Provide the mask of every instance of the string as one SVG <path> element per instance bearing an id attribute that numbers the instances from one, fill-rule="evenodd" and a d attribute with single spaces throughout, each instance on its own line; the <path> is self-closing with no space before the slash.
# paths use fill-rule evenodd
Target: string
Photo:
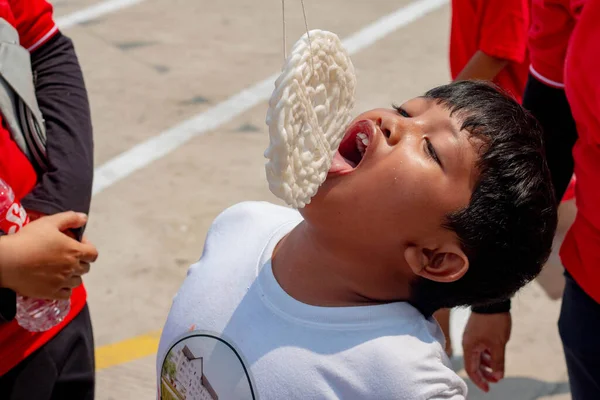
<path id="1" fill-rule="evenodd" d="M 305 28 L 309 47 L 311 74 L 310 78 L 314 77 L 315 73 L 313 55 L 312 46 L 307 20 L 304 2 L 304 0 L 300 0 L 302 9 Z M 318 134 L 317 133 L 316 139 L 317 137 L 318 146 L 320 149 L 321 153 L 327 157 L 329 164 L 333 161 L 330 153 L 328 150 L 330 147 L 325 138 Z M 284 65 L 287 59 L 286 36 L 285 8 L 285 0 L 282 0 L 282 15 L 283 37 Z M 314 115 L 314 109 L 313 111 L 313 117 Z"/>
<path id="2" fill-rule="evenodd" d="M 287 57 L 286 40 L 286 31 L 285 12 L 285 0 L 282 0 L 282 14 L 283 34 L 283 50 L 284 64 L 285 62 Z"/>
<path id="3" fill-rule="evenodd" d="M 301 0 L 301 4 L 302 8 L 305 27 L 306 32 L 309 45 L 310 58 L 312 74 L 314 76 L 315 71 L 314 68 L 313 54 L 311 41 L 308 27 L 305 8 L 304 4 L 304 0 Z"/>
<path id="4" fill-rule="evenodd" d="M 304 0 L 301 0 L 301 5 L 303 14 L 303 18 L 309 46 L 311 70 L 313 77 L 315 73 L 313 55 L 312 46 L 307 20 L 305 7 Z M 283 39 L 283 50 L 284 64 L 287 57 L 287 44 L 286 46 L 287 40 L 286 34 L 287 28 L 286 30 L 285 7 L 285 0 L 282 0 L 282 17 Z"/>

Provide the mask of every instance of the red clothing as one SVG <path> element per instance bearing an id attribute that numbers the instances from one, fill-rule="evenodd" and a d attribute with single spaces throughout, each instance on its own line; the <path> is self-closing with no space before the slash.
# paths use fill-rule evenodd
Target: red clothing
<path id="1" fill-rule="evenodd" d="M 18 198 L 22 198 L 35 186 L 37 179 L 36 173 L 32 165 L 24 154 L 13 140 L 9 131 L 2 125 L 0 128 L 0 177 L 10 185 Z M 0 115 L 0 122 L 2 120 Z"/>
<path id="2" fill-rule="evenodd" d="M 0 376 L 7 372 L 36 350 L 46 343 L 52 338 L 82 310 L 86 302 L 86 292 L 83 285 L 74 290 L 71 299 L 71 310 L 63 322 L 58 326 L 48 331 L 39 333 L 31 333 L 23 329 L 17 324 L 16 320 L 0 325 Z M 19 32 L 22 45 L 28 49 L 33 50 L 43 44 L 58 31 L 52 17 L 52 6 L 44 0 L 0 0 L 0 16 L 16 27 Z M 16 196 L 20 199 L 33 189 L 37 181 L 36 173 L 26 157 L 12 139 L 10 133 L 1 125 L 0 130 L 0 178 L 4 179 L 15 191 Z"/>
<path id="3" fill-rule="evenodd" d="M 587 0 L 532 0 L 531 19 L 531 25 L 529 33 L 529 51 L 531 62 L 530 71 L 537 79 L 550 86 L 560 88 L 564 87 L 564 62 L 570 37 L 583 4 Z"/>
<path id="4" fill-rule="evenodd" d="M 495 83 L 512 94 L 520 103 L 524 91 L 527 79 L 529 62 L 527 52 L 527 35 L 530 17 L 529 12 L 529 0 L 452 0 L 452 16 L 450 50 L 450 64 L 453 81 L 478 50 L 490 56 L 504 59 L 509 61 L 507 65 L 494 79 Z"/>
<path id="5" fill-rule="evenodd" d="M 59 30 L 54 22 L 52 13 L 53 9 L 51 4 L 44 0 L 0 0 L 4 3 L 9 2 L 11 11 L 15 21 L 9 21 L 18 30 L 20 37 L 20 44 L 30 51 L 34 50 L 53 36 Z"/>
<path id="6" fill-rule="evenodd" d="M 600 303 L 600 72 L 600 0 L 587 0 L 584 7 L 574 8 L 580 13 L 572 33 L 565 63 L 565 90 L 577 127 L 579 138 L 573 150 L 577 180 L 576 190 L 577 216 L 564 241 L 561 251 L 562 262 L 577 282 L 596 302 Z M 581 5 L 581 0 L 576 3 Z"/>
<path id="7" fill-rule="evenodd" d="M 28 1 L 0 0 L 0 16 L 12 25 L 18 28 L 21 44 L 25 47 L 31 46 L 39 41 L 49 32 L 56 32 L 55 25 L 52 20 L 52 6 L 45 1 Z M 3 125 L 0 129 L 0 173 L 13 189 L 19 198 L 28 193 L 36 183 L 37 179 L 35 172 L 32 166 L 13 141 L 9 132 Z"/>

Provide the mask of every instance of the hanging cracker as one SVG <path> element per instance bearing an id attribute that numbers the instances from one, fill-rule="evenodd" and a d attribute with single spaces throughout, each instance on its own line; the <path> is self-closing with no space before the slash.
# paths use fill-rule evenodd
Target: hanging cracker
<path id="1" fill-rule="evenodd" d="M 356 79 L 354 67 L 338 36 L 330 32 L 319 30 L 312 30 L 304 35 L 294 46 L 286 61 L 281 74 L 275 83 L 275 89 L 270 99 L 266 122 L 269 128 L 270 144 L 265 153 L 267 178 L 271 192 L 294 208 L 301 208 L 308 204 L 326 178 L 335 152 L 351 119 L 350 113 L 353 108 Z"/>

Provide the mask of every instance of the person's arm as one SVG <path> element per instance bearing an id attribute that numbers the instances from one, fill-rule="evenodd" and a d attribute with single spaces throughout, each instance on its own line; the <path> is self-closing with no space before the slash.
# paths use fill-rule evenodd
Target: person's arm
<path id="1" fill-rule="evenodd" d="M 36 187 L 22 202 L 25 208 L 38 211 L 43 214 L 50 214 L 70 210 L 87 213 L 90 207 L 93 175 L 93 143 L 91 119 L 88 98 L 81 69 L 71 40 L 59 32 L 51 39 L 31 54 L 32 66 L 35 78 L 36 95 L 40 109 L 45 119 L 47 134 L 47 149 L 49 156 L 50 170 L 44 174 Z"/>
<path id="2" fill-rule="evenodd" d="M 456 78 L 457 81 L 475 79 L 479 80 L 493 80 L 500 71 L 508 64 L 508 60 L 488 55 L 479 49 L 461 71 Z"/>
<path id="3" fill-rule="evenodd" d="M 458 80 L 466 80 L 470 79 L 485 80 L 493 80 L 506 66 L 510 62 L 519 63 L 525 61 L 527 50 L 527 32 L 529 24 L 529 0 L 489 0 L 477 3 L 482 7 L 479 36 L 478 49 L 455 79 Z"/>
<path id="4" fill-rule="evenodd" d="M 49 170 L 41 176 L 38 184 L 34 189 L 22 202 L 26 209 L 38 211 L 42 214 L 51 214 L 70 210 L 87 214 L 90 208 L 93 173 L 93 143 L 90 107 L 81 69 L 72 41 L 60 33 L 53 19 L 52 5 L 46 0 L 9 0 L 11 10 L 14 15 L 21 45 L 31 51 L 31 65 L 38 104 L 45 121 Z M 80 238 L 82 232 L 77 232 Z"/>

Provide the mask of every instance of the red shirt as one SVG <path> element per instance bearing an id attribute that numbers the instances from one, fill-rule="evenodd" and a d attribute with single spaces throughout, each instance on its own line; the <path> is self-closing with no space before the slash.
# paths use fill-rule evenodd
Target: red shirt
<path id="1" fill-rule="evenodd" d="M 0 324 L 0 376 L 6 373 L 24 359 L 51 339 L 83 309 L 86 301 L 86 292 L 83 285 L 74 290 L 71 299 L 71 311 L 62 323 L 49 331 L 38 333 L 31 333 L 20 327 L 15 320 L 8 323 Z M 32 51 L 47 41 L 58 31 L 52 17 L 52 6 L 44 0 L 0 0 L 0 16 L 16 27 L 20 35 L 21 45 Z M 37 181 L 37 176 L 29 161 L 12 139 L 9 131 L 2 125 L 0 129 L 0 177 L 12 187 L 16 195 L 20 199 L 33 189 Z"/>
<path id="2" fill-rule="evenodd" d="M 531 25 L 529 33 L 529 51 L 531 63 L 530 72 L 540 81 L 552 87 L 564 88 L 564 62 L 570 38 L 583 4 L 587 0 L 532 0 L 531 19 Z"/>
<path id="3" fill-rule="evenodd" d="M 495 83 L 512 94 L 520 103 L 524 91 L 528 75 L 527 34 L 530 20 L 529 9 L 529 0 L 452 0 L 452 14 L 450 52 L 450 66 L 453 81 L 478 50 L 490 56 L 508 60 L 508 64 L 494 79 Z"/>
<path id="4" fill-rule="evenodd" d="M 586 293 L 600 303 L 600 24 L 600 0 L 587 0 L 581 10 L 581 0 L 578 0 L 579 7 L 570 9 L 580 12 L 571 36 L 570 42 L 566 55 L 564 80 L 566 93 L 577 127 L 579 137 L 573 151 L 577 181 L 576 189 L 577 216 L 564 241 L 561 250 L 561 257 L 563 264 Z"/>

